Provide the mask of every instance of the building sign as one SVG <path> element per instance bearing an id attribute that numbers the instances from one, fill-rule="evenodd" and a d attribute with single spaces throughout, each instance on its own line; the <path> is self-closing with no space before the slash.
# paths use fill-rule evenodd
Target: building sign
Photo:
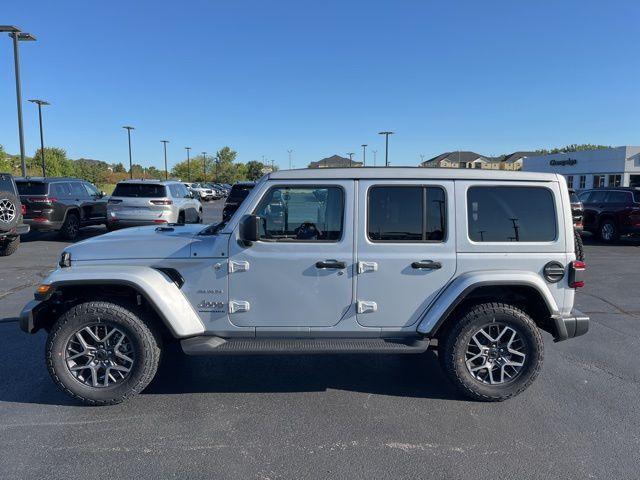
<path id="1" fill-rule="evenodd" d="M 572 166 L 578 163 L 576 159 L 572 159 L 560 160 L 553 159 L 549 161 L 550 166 Z"/>

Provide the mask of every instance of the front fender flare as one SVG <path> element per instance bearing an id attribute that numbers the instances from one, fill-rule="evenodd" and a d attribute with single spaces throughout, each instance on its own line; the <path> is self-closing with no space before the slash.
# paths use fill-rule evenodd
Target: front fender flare
<path id="1" fill-rule="evenodd" d="M 153 268 L 144 266 L 127 266 L 115 265 L 113 266 L 79 266 L 57 269 L 42 282 L 56 287 L 84 285 L 121 285 L 131 287 L 144 297 L 158 314 L 163 322 L 177 339 L 203 334 L 205 330 L 204 325 L 190 303 L 173 281 L 165 274 Z"/>
<path id="2" fill-rule="evenodd" d="M 481 287 L 501 285 L 510 286 L 525 286 L 534 288 L 540 293 L 545 302 L 547 308 L 552 316 L 559 314 L 558 305 L 544 280 L 538 275 L 529 271 L 479 271 L 466 273 L 453 280 L 441 293 L 426 311 L 417 327 L 418 333 L 428 336 L 437 329 L 453 310 L 457 306 L 474 290 Z"/>

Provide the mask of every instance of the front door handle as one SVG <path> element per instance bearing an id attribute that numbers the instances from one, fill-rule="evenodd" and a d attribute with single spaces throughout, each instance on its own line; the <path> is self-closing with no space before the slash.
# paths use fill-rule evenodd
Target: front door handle
<path id="1" fill-rule="evenodd" d="M 321 269 L 342 269 L 346 268 L 346 262 L 342 261 L 332 260 L 327 260 L 323 261 L 319 261 L 315 263 L 316 268 Z"/>
<path id="2" fill-rule="evenodd" d="M 417 261 L 412 263 L 411 266 L 414 269 L 433 269 L 431 270 L 440 269 L 443 265 L 439 262 L 430 260 L 420 260 L 422 261 Z"/>

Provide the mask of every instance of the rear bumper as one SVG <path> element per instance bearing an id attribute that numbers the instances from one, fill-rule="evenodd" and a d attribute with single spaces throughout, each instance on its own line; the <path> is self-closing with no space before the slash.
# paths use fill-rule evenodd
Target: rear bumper
<path id="1" fill-rule="evenodd" d="M 578 310 L 577 309 L 573 309 L 570 314 L 553 316 L 552 319 L 555 323 L 556 331 L 556 335 L 553 341 L 558 342 L 586 334 L 589 329 L 590 318 Z"/>
<path id="2" fill-rule="evenodd" d="M 30 229 L 29 225 L 23 223 L 18 225 L 14 228 L 8 231 L 0 231 L 0 239 L 3 239 L 7 237 L 13 237 L 26 234 L 30 231 Z"/>
<path id="3" fill-rule="evenodd" d="M 25 218 L 24 220 L 25 224 L 29 225 L 32 230 L 43 231 L 47 231 L 58 230 L 62 227 L 63 221 L 54 221 L 43 218 L 39 220 Z"/>

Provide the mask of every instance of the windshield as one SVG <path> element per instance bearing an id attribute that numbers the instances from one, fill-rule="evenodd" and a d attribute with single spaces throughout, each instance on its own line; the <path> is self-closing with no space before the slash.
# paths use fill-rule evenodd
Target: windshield
<path id="1" fill-rule="evenodd" d="M 24 181 L 17 181 L 16 184 L 20 195 L 47 195 L 47 186 L 44 182 Z"/>
<path id="2" fill-rule="evenodd" d="M 248 196 L 249 192 L 253 189 L 253 185 L 236 185 L 232 187 L 232 188 L 227 201 L 236 202 L 240 202 L 244 200 Z"/>
<path id="3" fill-rule="evenodd" d="M 112 195 L 114 197 L 132 197 L 155 198 L 159 198 L 166 197 L 166 189 L 164 185 L 144 183 L 119 183 L 116 187 Z"/>

